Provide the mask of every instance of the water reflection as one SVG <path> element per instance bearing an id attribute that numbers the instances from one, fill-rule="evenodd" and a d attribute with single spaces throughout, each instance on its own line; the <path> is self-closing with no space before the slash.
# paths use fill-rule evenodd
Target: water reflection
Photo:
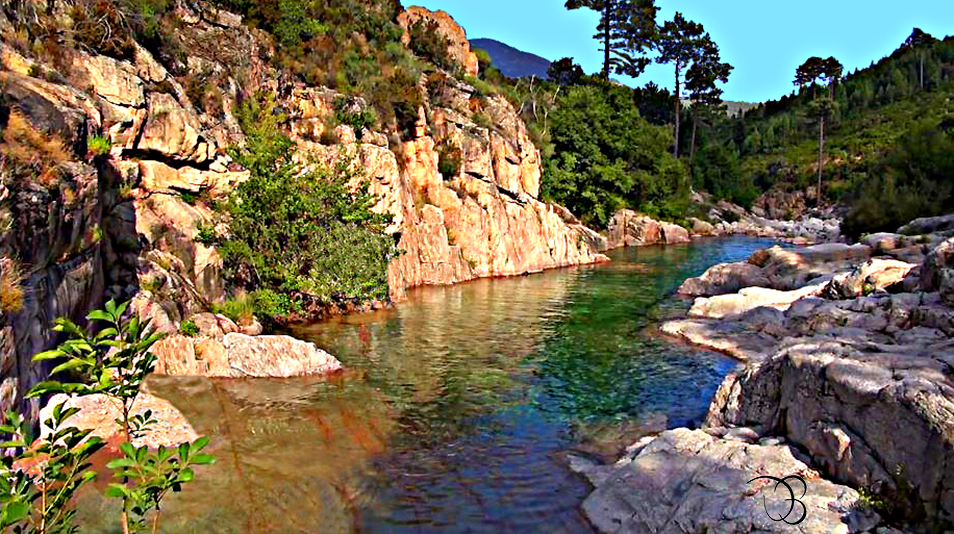
<path id="1" fill-rule="evenodd" d="M 679 246 L 616 251 L 613 264 L 411 292 L 409 301 L 390 310 L 313 325 L 295 332 L 337 355 L 353 372 L 335 380 L 242 381 L 154 378 L 149 386 L 181 409 L 199 433 L 210 435 L 219 463 L 199 475 L 194 485 L 172 499 L 166 510 L 165 532 L 463 533 L 576 533 L 592 531 L 577 509 L 589 489 L 585 481 L 565 469 L 564 453 L 579 448 L 613 455 L 615 446 L 646 429 L 693 423 L 701 417 L 718 382 L 736 363 L 716 355 L 701 353 L 660 340 L 647 331 L 662 318 L 685 309 L 686 304 L 670 296 L 680 282 L 716 263 L 742 259 L 768 242 L 738 237 Z M 83 513 L 88 525 L 107 525 L 106 510 L 94 507 Z"/>

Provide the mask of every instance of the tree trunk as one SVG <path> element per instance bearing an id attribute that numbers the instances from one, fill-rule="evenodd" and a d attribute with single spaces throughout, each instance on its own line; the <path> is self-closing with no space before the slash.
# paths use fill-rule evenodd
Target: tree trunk
<path id="1" fill-rule="evenodd" d="M 679 156 L 680 134 L 681 102 L 680 97 L 680 63 L 677 59 L 675 66 L 675 133 L 674 156 L 677 160 Z"/>
<path id="2" fill-rule="evenodd" d="M 825 119 L 824 115 L 821 115 L 820 122 L 819 147 L 818 170 L 817 186 L 816 195 L 816 207 L 821 208 L 821 200 L 822 192 L 821 188 L 822 184 L 822 170 L 823 158 L 824 136 Z"/>
<path id="3" fill-rule="evenodd" d="M 919 58 L 920 60 L 920 88 L 923 93 L 924 87 L 924 55 L 922 51 Z"/>
<path id="4" fill-rule="evenodd" d="M 603 23 L 604 27 L 604 64 L 603 75 L 604 79 L 609 80 L 610 72 L 610 47 L 611 25 L 611 2 L 606 1 L 603 15 L 604 19 Z"/>
<path id="5" fill-rule="evenodd" d="M 693 103 L 693 128 L 691 137 L 690 154 L 690 160 L 692 160 L 694 156 L 696 144 L 696 139 L 698 123 L 698 102 Z"/>

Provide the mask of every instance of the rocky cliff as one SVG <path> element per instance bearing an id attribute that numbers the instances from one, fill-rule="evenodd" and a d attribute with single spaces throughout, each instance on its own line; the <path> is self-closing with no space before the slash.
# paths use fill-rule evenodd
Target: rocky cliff
<path id="1" fill-rule="evenodd" d="M 388 267 L 390 297 L 400 300 L 408 288 L 430 284 L 450 284 L 487 276 L 506 276 L 598 261 L 600 238 L 560 208 L 539 201 L 540 155 L 513 107 L 502 97 L 480 97 L 475 89 L 441 72 L 422 77 L 419 89 L 426 103 L 410 140 L 331 124 L 339 95 L 328 89 L 308 86 L 279 72 L 266 61 L 273 49 L 267 34 L 244 26 L 238 15 L 181 2 L 176 9 L 178 38 L 184 45 L 187 74 L 174 76 L 139 44 L 127 61 L 70 48 L 52 63 L 5 39 L 16 34 L 16 22 L 0 16 L 0 80 L 4 95 L 0 110 L 4 131 L 0 253 L 5 293 L 0 322 L 0 410 L 15 406 L 35 413 L 37 406 L 20 405 L 24 392 L 48 371 L 31 363 L 30 357 L 60 340 L 50 329 L 54 318 L 64 315 L 77 321 L 107 298 L 134 299 L 134 307 L 165 332 L 177 331 L 182 320 L 225 300 L 228 290 L 222 277 L 222 260 L 215 249 L 196 240 L 200 230 L 218 222 L 211 206 L 249 175 L 226 156 L 228 147 L 245 139 L 233 112 L 242 98 L 263 91 L 275 95 L 289 119 L 285 126 L 303 152 L 328 162 L 344 156 L 353 157 L 380 200 L 375 210 L 394 215 L 390 229 L 405 252 Z M 405 26 L 421 18 L 434 18 L 453 44 L 451 52 L 469 73 L 478 67 L 462 30 L 448 15 L 415 8 L 402 15 Z"/>

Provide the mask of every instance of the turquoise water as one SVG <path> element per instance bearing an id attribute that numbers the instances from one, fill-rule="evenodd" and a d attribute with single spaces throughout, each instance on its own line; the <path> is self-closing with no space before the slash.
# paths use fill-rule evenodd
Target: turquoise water
<path id="1" fill-rule="evenodd" d="M 699 423 L 719 382 L 737 364 L 727 358 L 676 344 L 657 336 L 653 328 L 663 319 L 683 312 L 688 304 L 672 296 L 681 282 L 717 263 L 742 260 L 772 241 L 738 237 L 695 242 L 689 245 L 618 250 L 610 264 L 552 271 L 536 275 L 417 290 L 394 309 L 307 326 L 294 332 L 336 355 L 351 371 L 333 380 L 251 381 L 157 378 L 149 386 L 181 409 L 199 433 L 211 436 L 218 464 L 203 472 L 183 494 L 175 496 L 164 513 L 165 532 L 556 533 L 592 532 L 578 508 L 590 489 L 586 481 L 566 468 L 566 454 L 575 451 L 613 459 L 621 447 L 650 431 Z"/>

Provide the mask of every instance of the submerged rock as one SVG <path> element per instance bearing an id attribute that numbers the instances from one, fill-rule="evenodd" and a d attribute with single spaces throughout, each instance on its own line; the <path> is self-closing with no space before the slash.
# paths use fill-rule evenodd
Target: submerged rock
<path id="1" fill-rule="evenodd" d="M 333 356 L 310 343 L 287 336 L 253 336 L 231 332 L 218 339 L 214 337 L 191 338 L 180 335 L 169 336 L 155 345 L 152 351 L 158 358 L 156 373 L 167 375 L 241 378 L 246 377 L 273 378 L 284 378 L 334 373 L 342 369 L 340 362 Z"/>

